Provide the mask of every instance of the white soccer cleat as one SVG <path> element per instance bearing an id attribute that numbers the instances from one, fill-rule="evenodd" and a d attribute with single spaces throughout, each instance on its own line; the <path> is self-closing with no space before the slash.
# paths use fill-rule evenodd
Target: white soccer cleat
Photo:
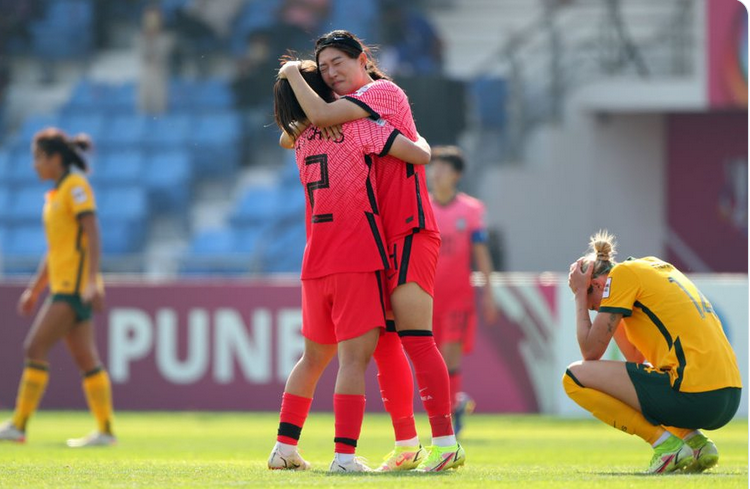
<path id="1" fill-rule="evenodd" d="M 0 425 L 0 440 L 5 441 L 9 441 L 19 443 L 25 443 L 26 439 L 25 432 L 17 428 L 10 420 Z"/>
<path id="2" fill-rule="evenodd" d="M 85 448 L 89 447 L 112 446 L 117 445 L 117 440 L 114 435 L 96 431 L 84 437 L 75 439 L 67 439 L 67 446 L 71 448 Z"/>
<path id="3" fill-rule="evenodd" d="M 329 467 L 329 472 L 340 473 L 369 472 L 373 471 L 370 467 L 365 464 L 363 459 L 359 457 L 355 457 L 350 461 L 346 462 L 342 462 L 335 458 L 331 463 Z"/>
<path id="4" fill-rule="evenodd" d="M 283 453 L 277 443 L 277 445 L 273 448 L 268 460 L 268 468 L 274 470 L 307 470 L 310 468 L 310 464 L 302 458 L 296 448 L 290 453 Z"/>

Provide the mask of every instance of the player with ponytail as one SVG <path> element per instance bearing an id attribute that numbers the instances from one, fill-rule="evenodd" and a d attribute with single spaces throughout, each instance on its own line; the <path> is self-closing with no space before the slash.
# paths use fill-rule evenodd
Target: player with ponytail
<path id="1" fill-rule="evenodd" d="M 110 381 L 100 359 L 95 342 L 92 311 L 103 308 L 104 289 L 100 271 L 101 240 L 93 192 L 85 176 L 88 166 L 85 154 L 92 148 L 91 140 L 83 134 L 71 138 L 59 129 L 49 128 L 36 133 L 32 145 L 34 167 L 40 179 L 54 181 L 56 186 L 44 196 L 43 220 L 48 247 L 36 274 L 20 298 L 17 311 L 24 316 L 31 316 L 45 290 L 49 287 L 49 295 L 38 312 L 24 343 L 25 365 L 19 388 L 13 418 L 0 426 L 0 440 L 25 442 L 28 420 L 35 411 L 44 393 L 49 375 L 48 352 L 63 338 L 82 376 L 83 389 L 90 408 L 97 422 L 97 430 L 87 437 L 68 440 L 69 447 L 111 445 L 116 442 L 112 429 L 112 401 Z"/>

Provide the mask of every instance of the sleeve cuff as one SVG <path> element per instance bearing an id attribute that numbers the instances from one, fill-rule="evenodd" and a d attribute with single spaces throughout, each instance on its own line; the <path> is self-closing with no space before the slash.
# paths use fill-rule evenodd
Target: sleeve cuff
<path id="1" fill-rule="evenodd" d="M 632 311 L 631 309 L 615 307 L 600 307 L 598 312 L 604 312 L 614 314 L 622 314 L 624 318 L 632 315 Z"/>
<path id="2" fill-rule="evenodd" d="M 344 96 L 343 99 L 347 100 L 357 105 L 364 110 L 370 114 L 370 119 L 377 120 L 382 117 L 368 105 L 364 102 L 356 98 L 349 96 Z"/>
<path id="3" fill-rule="evenodd" d="M 395 129 L 389 136 L 382 150 L 377 156 L 382 157 L 389 153 L 392 146 L 399 134 L 401 134 L 399 130 Z"/>

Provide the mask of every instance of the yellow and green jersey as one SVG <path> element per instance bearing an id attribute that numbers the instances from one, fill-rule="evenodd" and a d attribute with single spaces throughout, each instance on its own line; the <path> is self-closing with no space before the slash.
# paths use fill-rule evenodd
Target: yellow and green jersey
<path id="1" fill-rule="evenodd" d="M 623 314 L 625 329 L 628 338 L 640 351 L 654 368 L 669 373 L 673 389 L 684 392 L 703 392 L 729 387 L 741 387 L 741 379 L 735 355 L 723 331 L 721 323 L 711 305 L 694 284 L 672 265 L 653 256 L 639 259 L 630 259 L 615 266 L 610 272 L 606 282 L 599 311 Z"/>
<path id="2" fill-rule="evenodd" d="M 79 221 L 80 216 L 95 212 L 96 206 L 93 193 L 89 183 L 82 174 L 72 172 L 65 175 L 54 188 L 46 193 L 43 214 L 43 219 L 48 246 L 47 262 L 50 290 L 51 294 L 80 294 L 87 285 L 89 269 L 88 240 Z M 102 282 L 100 276 L 96 282 Z"/>

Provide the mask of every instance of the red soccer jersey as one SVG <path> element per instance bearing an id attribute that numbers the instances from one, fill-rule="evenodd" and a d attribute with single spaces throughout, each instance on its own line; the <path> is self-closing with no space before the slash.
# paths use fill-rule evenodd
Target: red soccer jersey
<path id="1" fill-rule="evenodd" d="M 436 220 L 440 228 L 441 244 L 435 280 L 434 297 L 436 310 L 442 302 L 473 308 L 474 302 L 474 294 L 470 279 L 472 268 L 473 245 L 478 242 L 486 242 L 485 207 L 482 202 L 464 193 L 459 193 L 446 205 L 439 204 L 431 197 Z"/>
<path id="2" fill-rule="evenodd" d="M 378 198 L 381 208 L 385 233 L 389 240 L 404 235 L 412 233 L 415 229 L 420 229 L 438 232 L 438 228 L 429 202 L 424 165 L 411 165 L 391 156 L 378 157 L 375 163 L 375 178 L 378 183 Z M 392 82 L 385 80 L 377 80 L 344 97 L 367 111 L 373 120 L 384 119 L 414 142 L 418 136 L 408 99 L 404 91 Z"/>
<path id="3" fill-rule="evenodd" d="M 307 242 L 303 258 L 301 279 L 318 278 L 335 273 L 376 271 L 388 268 L 384 237 L 376 193 L 376 183 L 372 175 L 373 154 L 386 154 L 399 132 L 384 121 L 362 119 L 344 124 L 342 140 L 326 141 L 318 128 L 310 126 L 297 139 L 295 153 L 301 180 L 307 193 L 306 222 Z"/>

